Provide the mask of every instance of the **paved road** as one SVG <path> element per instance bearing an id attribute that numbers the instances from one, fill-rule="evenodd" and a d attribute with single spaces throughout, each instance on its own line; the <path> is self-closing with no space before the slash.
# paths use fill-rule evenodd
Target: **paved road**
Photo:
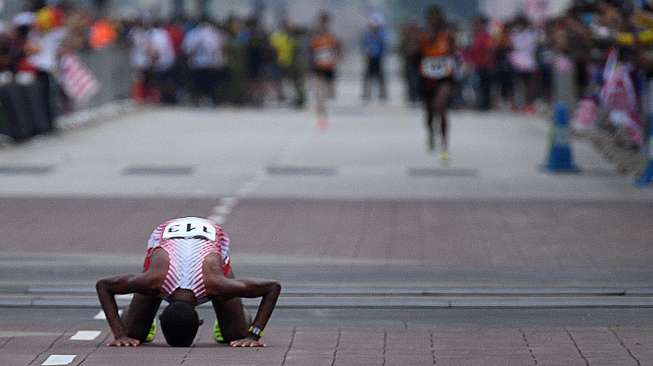
<path id="1" fill-rule="evenodd" d="M 447 168 L 426 152 L 419 111 L 395 104 L 359 106 L 355 88 L 344 85 L 328 131 L 318 132 L 311 113 L 272 108 L 265 111 L 149 109 L 0 151 L 0 305 L 0 365 L 40 365 L 52 353 L 76 355 L 72 364 L 214 364 L 216 355 L 223 364 L 348 365 L 384 364 L 618 365 L 650 363 L 653 343 L 651 253 L 648 240 L 653 234 L 649 220 L 653 191 L 633 189 L 630 178 L 619 175 L 585 143 L 574 143 L 576 159 L 584 174 L 554 177 L 538 169 L 546 154 L 547 121 L 501 113 L 456 112 L 453 117 L 452 162 Z M 97 346 L 108 336 L 104 323 L 90 319 L 98 309 L 90 289 L 98 277 L 139 270 L 146 238 L 154 225 L 168 218 L 189 215 L 208 216 L 223 223 L 233 240 L 233 256 L 237 275 L 280 278 L 288 290 L 270 328 L 270 349 L 240 352 L 212 345 L 206 328 L 193 349 L 173 350 L 152 346 L 127 352 Z M 83 329 L 103 332 L 93 341 L 79 344 L 68 337 Z M 537 310 L 538 303 L 556 307 Z M 365 289 L 382 293 L 358 294 Z M 499 309 L 503 306 L 532 308 Z"/>
<path id="2" fill-rule="evenodd" d="M 547 125 L 541 119 L 517 117 L 501 113 L 481 114 L 461 112 L 454 114 L 452 125 L 452 163 L 448 169 L 440 167 L 435 156 L 426 153 L 420 111 L 391 106 L 370 106 L 366 109 L 340 106 L 327 133 L 319 133 L 315 128 L 312 115 L 307 112 L 297 113 L 280 109 L 258 111 L 206 110 L 149 110 L 106 123 L 39 140 L 17 148 L 4 149 L 0 157 L 2 177 L 0 192 L 3 196 L 92 196 L 217 197 L 234 195 L 246 189 L 248 196 L 256 198 L 283 198 L 368 200 L 429 199 L 551 199 L 652 201 L 653 191 L 633 189 L 630 178 L 619 175 L 585 143 L 574 145 L 577 161 L 587 172 L 576 176 L 555 177 L 538 170 L 546 155 Z"/>

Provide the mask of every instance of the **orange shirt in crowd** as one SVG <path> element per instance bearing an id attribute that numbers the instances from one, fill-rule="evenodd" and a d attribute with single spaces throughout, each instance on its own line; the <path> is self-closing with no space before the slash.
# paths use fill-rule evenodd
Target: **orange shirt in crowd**
<path id="1" fill-rule="evenodd" d="M 90 46 L 94 49 L 101 49 L 109 45 L 115 41 L 117 37 L 117 33 L 112 23 L 106 20 L 97 20 L 92 26 L 90 30 L 89 41 Z"/>

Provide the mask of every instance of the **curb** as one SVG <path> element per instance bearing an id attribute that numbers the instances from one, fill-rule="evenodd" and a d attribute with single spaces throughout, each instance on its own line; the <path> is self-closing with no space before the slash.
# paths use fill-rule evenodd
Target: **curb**
<path id="1" fill-rule="evenodd" d="M 566 287 L 562 288 L 538 287 L 515 287 L 495 288 L 473 287 L 435 287 L 431 288 L 425 287 L 377 287 L 373 288 L 367 287 L 283 287 L 282 296 L 309 297 L 323 296 L 338 297 L 367 297 L 371 296 L 398 297 L 412 296 L 433 297 L 459 296 L 464 297 L 502 297 L 506 296 L 521 297 L 578 297 L 601 296 L 653 296 L 653 288 L 599 287 Z M 88 295 L 95 296 L 95 289 L 91 287 L 44 287 L 31 287 L 20 294 L 36 296 L 41 295 L 56 295 L 73 296 Z M 4 292 L 8 294 L 19 294 L 18 292 Z M 0 289 L 0 297 L 3 293 Z"/>
<path id="2" fill-rule="evenodd" d="M 106 103 L 97 107 L 79 110 L 70 114 L 59 117 L 55 122 L 56 127 L 61 130 L 69 130 L 81 127 L 129 113 L 133 112 L 137 110 L 137 105 L 130 99 L 125 99 Z"/>
<path id="3" fill-rule="evenodd" d="M 653 296 L 607 296 L 603 295 L 583 296 L 377 296 L 352 296 L 348 295 L 334 296 L 317 295 L 313 296 L 296 296 L 285 294 L 278 299 L 277 308 L 286 309 L 453 309 L 476 308 L 482 309 L 503 308 L 527 308 L 531 309 L 544 308 L 653 308 Z M 33 308 L 44 307 L 67 308 L 101 308 L 96 296 L 48 296 L 0 295 L 0 307 L 16 307 Z M 117 302 L 120 307 L 128 306 L 130 299 L 129 295 L 117 298 Z M 256 299 L 243 299 L 243 303 L 249 307 L 257 307 L 260 301 Z M 211 307 L 210 302 L 202 305 L 202 307 Z"/>

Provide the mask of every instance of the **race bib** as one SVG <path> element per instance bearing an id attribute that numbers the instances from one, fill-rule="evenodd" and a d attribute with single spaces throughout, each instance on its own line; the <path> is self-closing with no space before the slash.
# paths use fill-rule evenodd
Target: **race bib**
<path id="1" fill-rule="evenodd" d="M 320 66 L 333 66 L 336 62 L 336 52 L 333 48 L 326 47 L 315 50 L 315 63 Z"/>
<path id="2" fill-rule="evenodd" d="M 216 228 L 208 221 L 196 218 L 189 218 L 187 219 L 181 219 L 173 221 L 166 226 L 163 232 L 162 238 L 167 239 L 185 237 L 202 237 L 212 241 L 216 241 Z"/>
<path id="3" fill-rule="evenodd" d="M 421 67 L 421 72 L 423 76 L 430 78 L 436 79 L 440 79 L 448 77 L 452 75 L 454 71 L 456 64 L 455 59 L 450 56 L 442 56 L 440 57 L 429 57 L 422 60 Z"/>

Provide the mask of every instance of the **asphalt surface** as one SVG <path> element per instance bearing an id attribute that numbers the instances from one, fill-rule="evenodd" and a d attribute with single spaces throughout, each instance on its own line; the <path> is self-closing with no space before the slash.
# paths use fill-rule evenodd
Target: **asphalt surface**
<path id="1" fill-rule="evenodd" d="M 556 176 L 539 169 L 546 155 L 548 127 L 546 119 L 501 113 L 455 112 L 452 117 L 452 162 L 446 167 L 425 150 L 420 111 L 399 105 L 398 89 L 393 88 L 394 104 L 361 106 L 353 83 L 342 84 L 327 132 L 317 131 L 312 113 L 275 108 L 261 110 L 150 108 L 0 150 L 0 365 L 39 365 L 58 362 L 73 365 L 325 365 L 653 365 L 653 281 L 650 214 L 653 190 L 633 188 L 631 177 L 621 176 L 586 143 L 574 142 L 575 157 L 583 174 Z M 230 236 L 236 276 L 278 278 L 285 287 L 265 338 L 270 347 L 263 350 L 233 350 L 213 344 L 210 333 L 211 308 L 199 308 L 206 322 L 192 349 L 167 349 L 160 334 L 154 344 L 133 350 L 117 350 L 102 346 L 110 337 L 105 322 L 94 318 L 100 312 L 92 289 L 97 278 L 140 271 L 146 240 L 153 227 L 169 218 L 192 215 L 209 217 L 223 224 Z M 84 329 L 96 335 L 89 341 L 69 339 Z M 254 312 L 256 301 L 245 302 Z"/>

